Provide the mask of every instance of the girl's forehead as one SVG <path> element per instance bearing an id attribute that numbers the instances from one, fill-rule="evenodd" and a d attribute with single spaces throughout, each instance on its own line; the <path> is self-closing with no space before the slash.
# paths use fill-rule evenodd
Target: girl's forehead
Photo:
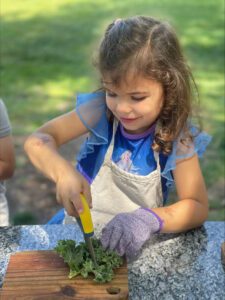
<path id="1" fill-rule="evenodd" d="M 121 78 L 119 82 L 115 84 L 113 80 L 108 76 L 104 76 L 102 79 L 102 83 L 104 87 L 115 90 L 121 90 L 126 91 L 131 93 L 134 91 L 144 91 L 148 92 L 148 91 L 153 89 L 157 89 L 160 87 L 162 87 L 161 83 L 160 83 L 155 80 L 147 78 L 141 75 L 137 75 L 135 76 L 127 76 L 125 79 Z"/>
<path id="2" fill-rule="evenodd" d="M 142 76 L 135 70 L 129 68 L 125 72 L 124 70 L 120 72 L 120 70 L 115 70 L 112 72 L 107 72 L 104 74 L 103 75 L 103 82 L 107 84 L 109 84 L 115 86 L 127 85 L 127 86 L 131 85 L 135 82 L 137 78 L 141 78 L 144 76 Z"/>

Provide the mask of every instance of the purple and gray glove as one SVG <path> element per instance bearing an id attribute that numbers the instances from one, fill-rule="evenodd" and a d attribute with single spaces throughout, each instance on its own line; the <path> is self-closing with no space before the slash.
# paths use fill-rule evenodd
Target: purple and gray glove
<path id="1" fill-rule="evenodd" d="M 132 258 L 136 256 L 146 241 L 150 239 L 153 234 L 159 232 L 162 228 L 163 222 L 158 215 L 153 212 L 152 210 L 144 208 L 140 208 L 131 213 L 121 213 L 117 215 L 104 227 L 102 231 L 101 242 L 105 249 L 110 249 L 116 251 L 122 257 L 125 253 L 128 258 Z"/>

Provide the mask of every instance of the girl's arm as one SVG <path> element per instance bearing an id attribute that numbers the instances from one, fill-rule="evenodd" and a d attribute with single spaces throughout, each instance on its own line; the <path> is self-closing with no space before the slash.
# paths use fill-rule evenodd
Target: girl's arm
<path id="1" fill-rule="evenodd" d="M 15 167 L 15 159 L 13 141 L 11 135 L 1 138 L 0 139 L 0 180 L 4 180 L 9 178 L 13 175 Z"/>
<path id="2" fill-rule="evenodd" d="M 87 184 L 83 178 L 68 161 L 61 156 L 57 150 L 59 146 L 88 132 L 87 129 L 80 120 L 75 111 L 70 112 L 48 122 L 41 127 L 26 140 L 24 148 L 34 166 L 50 179 L 56 183 L 57 195 L 57 200 L 64 205 L 69 215 L 75 216 L 79 210 L 82 210 L 82 206 L 79 195 L 83 191 L 89 203 L 91 202 L 90 192 Z M 75 205 L 76 209 L 73 209 Z"/>
<path id="3" fill-rule="evenodd" d="M 207 219 L 208 213 L 208 204 L 207 193 L 204 181 L 200 167 L 199 162 L 197 155 L 195 155 L 188 159 L 183 160 L 177 163 L 177 166 L 173 173 L 177 191 L 178 198 L 178 202 L 169 206 L 165 207 L 156 208 L 152 209 L 164 222 L 163 227 L 161 231 L 166 233 L 171 232 L 175 233 L 185 231 L 200 226 Z"/>
<path id="4" fill-rule="evenodd" d="M 108 248 L 115 251 L 121 256 L 125 254 L 129 257 L 132 258 L 137 255 L 141 248 L 147 240 L 151 238 L 153 234 L 159 232 L 170 233 L 175 233 L 185 231 L 199 226 L 206 220 L 208 211 L 207 196 L 204 182 L 199 165 L 198 157 L 195 154 L 192 158 L 180 161 L 177 165 L 174 175 L 178 196 L 180 200 L 175 204 L 166 207 L 162 207 L 151 209 L 150 211 L 142 208 L 136 210 L 131 213 L 124 213 L 118 214 L 103 228 L 102 232 L 101 241 L 104 248 Z"/>

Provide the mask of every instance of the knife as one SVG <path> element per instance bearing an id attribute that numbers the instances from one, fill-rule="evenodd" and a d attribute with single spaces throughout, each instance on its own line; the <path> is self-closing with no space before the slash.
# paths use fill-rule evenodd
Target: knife
<path id="1" fill-rule="evenodd" d="M 87 245 L 90 255 L 93 261 L 95 267 L 99 266 L 97 264 L 97 263 L 94 250 L 92 243 L 92 239 L 91 239 L 94 234 L 94 229 L 91 215 L 89 207 L 85 197 L 83 194 L 80 194 L 81 199 L 83 206 L 83 210 L 76 219 L 83 233 L 86 245 Z"/>

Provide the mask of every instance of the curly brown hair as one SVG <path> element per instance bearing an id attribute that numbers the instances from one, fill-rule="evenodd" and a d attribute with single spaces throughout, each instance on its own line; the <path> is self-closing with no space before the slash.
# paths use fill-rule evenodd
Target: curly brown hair
<path id="1" fill-rule="evenodd" d="M 135 75 L 141 75 L 147 78 L 155 80 L 162 84 L 164 92 L 164 105 L 157 120 L 157 125 L 153 144 L 152 148 L 156 151 L 161 151 L 166 154 L 170 153 L 172 149 L 172 143 L 179 135 L 181 131 L 189 142 L 193 137 L 188 129 L 188 121 L 192 115 L 192 105 L 197 89 L 195 82 L 189 67 L 184 57 L 176 34 L 171 26 L 166 22 L 162 22 L 151 17 L 139 16 L 135 16 L 125 19 L 120 19 L 115 21 L 109 25 L 101 42 L 97 59 L 95 63 L 102 77 L 109 76 L 114 85 L 119 85 L 124 80 L 131 69 L 135 71 Z"/>

